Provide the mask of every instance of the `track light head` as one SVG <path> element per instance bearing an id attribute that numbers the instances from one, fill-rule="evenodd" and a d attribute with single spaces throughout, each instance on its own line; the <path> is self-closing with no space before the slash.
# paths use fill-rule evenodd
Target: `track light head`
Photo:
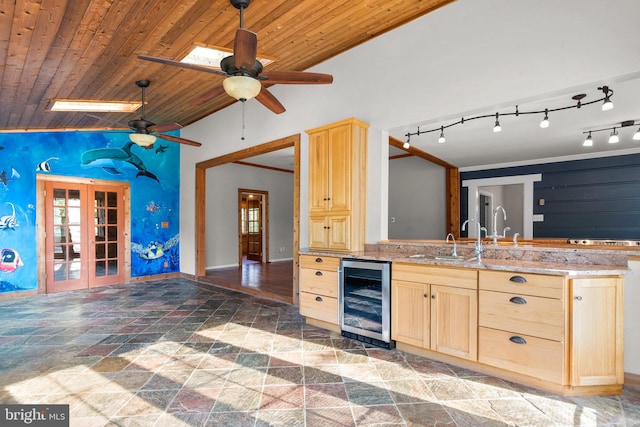
<path id="1" fill-rule="evenodd" d="M 494 133 L 501 132 L 502 129 L 499 120 L 499 113 L 496 113 L 496 117 L 495 124 L 493 130 Z"/>
<path id="2" fill-rule="evenodd" d="M 543 128 L 547 128 L 549 127 L 548 110 L 549 109 L 545 109 L 545 114 L 543 119 L 540 123 L 540 127 Z"/>
<path id="3" fill-rule="evenodd" d="M 443 131 L 443 126 L 441 126 L 441 132 L 438 141 L 438 143 L 445 143 L 445 137 Z"/>
<path id="4" fill-rule="evenodd" d="M 619 141 L 619 137 L 618 132 L 617 132 L 615 127 L 614 126 L 613 130 L 610 135 L 608 142 L 612 144 L 614 143 L 618 143 Z"/>
<path id="5" fill-rule="evenodd" d="M 608 111 L 614 108 L 614 106 L 610 98 L 612 91 L 613 90 L 610 90 L 608 86 L 604 86 L 598 89 L 601 89 L 605 96 L 604 101 L 602 105 L 602 111 Z"/>
<path id="6" fill-rule="evenodd" d="M 589 147 L 593 146 L 593 142 L 591 134 L 591 132 L 589 132 L 588 135 L 584 141 L 583 144 L 584 147 Z"/>

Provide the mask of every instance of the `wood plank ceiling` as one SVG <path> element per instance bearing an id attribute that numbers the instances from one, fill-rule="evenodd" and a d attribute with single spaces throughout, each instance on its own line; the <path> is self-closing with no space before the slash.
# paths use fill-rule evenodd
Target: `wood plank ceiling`
<path id="1" fill-rule="evenodd" d="M 224 94 L 202 105 L 194 105 L 195 100 L 203 93 L 222 83 L 223 77 L 139 60 L 136 55 L 142 54 L 179 60 L 197 45 L 232 49 L 235 32 L 239 25 L 239 11 L 226 0 L 0 0 L 0 131 L 58 129 L 123 128 L 113 123 L 125 123 L 140 116 L 140 112 L 100 114 L 107 120 L 98 120 L 85 114 L 49 111 L 52 99 L 140 100 L 140 92 L 135 80 L 147 79 L 152 82 L 146 94 L 146 118 L 156 123 L 176 122 L 187 125 L 227 106 L 235 100 Z M 445 5 L 454 0 L 370 0 L 348 1 L 304 0 L 253 0 L 244 13 L 244 27 L 258 34 L 258 55 L 276 59 L 264 70 L 304 70 L 370 39 Z"/>

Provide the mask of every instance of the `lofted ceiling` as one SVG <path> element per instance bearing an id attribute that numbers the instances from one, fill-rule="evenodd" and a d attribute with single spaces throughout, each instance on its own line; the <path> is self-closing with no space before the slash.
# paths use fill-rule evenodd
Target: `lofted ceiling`
<path id="1" fill-rule="evenodd" d="M 100 113 L 100 120 L 83 113 L 50 112 L 52 98 L 137 101 L 141 93 L 134 81 L 145 79 L 152 81 L 146 93 L 146 119 L 156 123 L 176 122 L 186 126 L 236 101 L 224 94 L 200 106 L 194 103 L 202 94 L 221 84 L 223 77 L 139 60 L 136 55 L 147 55 L 179 60 L 197 45 L 232 49 L 236 30 L 239 26 L 239 11 L 226 0 L 18 0 L 0 3 L 0 130 L 9 131 L 70 129 L 123 128 L 119 124 L 139 117 L 140 113 Z M 258 38 L 258 56 L 275 59 L 264 71 L 301 71 L 428 13 L 453 0 L 396 0 L 338 1 L 304 0 L 253 0 L 244 13 L 244 27 L 256 33 Z"/>

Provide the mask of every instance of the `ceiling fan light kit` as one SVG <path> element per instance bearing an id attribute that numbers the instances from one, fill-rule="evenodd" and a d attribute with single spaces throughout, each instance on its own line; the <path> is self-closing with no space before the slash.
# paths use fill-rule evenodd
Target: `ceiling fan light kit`
<path id="1" fill-rule="evenodd" d="M 142 147 L 149 147 L 154 144 L 157 138 L 154 135 L 141 133 L 129 133 L 129 139 L 133 142 Z"/>
<path id="2" fill-rule="evenodd" d="M 230 96 L 242 102 L 255 98 L 260 92 L 262 87 L 260 82 L 254 78 L 246 76 L 239 75 L 228 77 L 223 81 L 223 86 L 226 93 Z"/>

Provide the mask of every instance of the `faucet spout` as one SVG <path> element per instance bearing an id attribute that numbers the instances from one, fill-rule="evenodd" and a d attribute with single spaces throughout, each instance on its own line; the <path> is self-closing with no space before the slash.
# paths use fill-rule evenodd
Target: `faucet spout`
<path id="1" fill-rule="evenodd" d="M 462 226 L 462 231 L 466 231 L 466 225 L 470 222 L 474 222 L 477 226 L 477 241 L 475 247 L 475 251 L 476 257 L 478 262 L 481 262 L 482 244 L 481 236 L 481 232 L 484 227 L 481 226 L 479 222 L 475 219 L 469 219 L 465 220 Z"/>
<path id="2" fill-rule="evenodd" d="M 500 205 L 495 208 L 494 212 L 493 223 L 493 231 L 492 235 L 493 239 L 493 244 L 497 246 L 497 239 L 500 237 L 505 237 L 506 235 L 506 227 L 503 232 L 504 234 L 503 235 L 499 235 L 497 231 L 497 219 L 499 211 L 500 210 L 502 210 L 503 214 L 503 219 L 506 221 L 507 218 L 505 209 Z"/>
<path id="3" fill-rule="evenodd" d="M 453 250 L 452 255 L 453 257 L 457 257 L 457 246 L 454 235 L 452 233 L 448 233 L 446 237 L 446 243 L 449 243 L 449 238 L 451 238 L 453 242 Z"/>

